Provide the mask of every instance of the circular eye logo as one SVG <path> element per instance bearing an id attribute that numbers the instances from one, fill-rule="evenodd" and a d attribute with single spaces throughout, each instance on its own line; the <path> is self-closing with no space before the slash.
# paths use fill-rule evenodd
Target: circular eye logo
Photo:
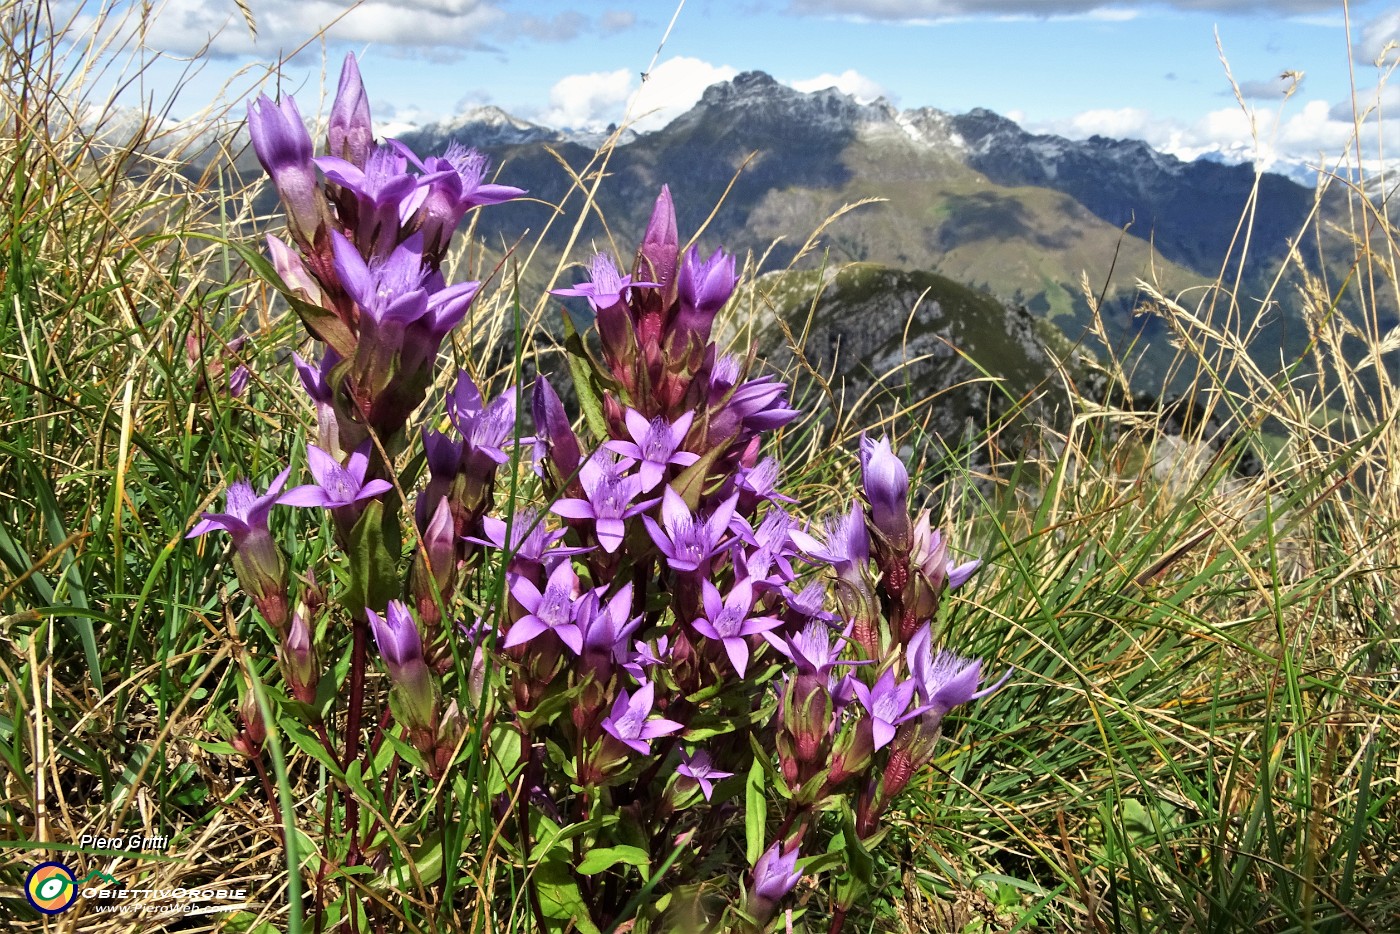
<path id="1" fill-rule="evenodd" d="M 31 905 L 39 911 L 48 914 L 57 914 L 68 908 L 76 900 L 78 892 L 77 885 L 74 875 L 66 865 L 56 862 L 47 862 L 34 867 L 27 876 L 25 887 L 25 895 Z"/>

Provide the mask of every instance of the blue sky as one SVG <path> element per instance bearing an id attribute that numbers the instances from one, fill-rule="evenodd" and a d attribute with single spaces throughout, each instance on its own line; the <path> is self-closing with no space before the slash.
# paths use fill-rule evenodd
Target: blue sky
<path id="1" fill-rule="evenodd" d="M 1216 34 L 1262 139 L 1264 154 L 1302 160 L 1342 150 L 1352 129 L 1347 50 L 1354 52 L 1357 87 L 1369 102 L 1382 74 L 1371 62 L 1400 36 L 1400 9 L 1386 2 L 1353 2 L 1349 34 L 1340 0 L 1177 0 L 1159 3 L 1087 0 L 687 0 L 679 10 L 669 2 L 606 0 L 593 4 L 513 0 L 246 0 L 258 29 L 254 39 L 233 0 L 156 0 L 143 37 L 152 62 L 139 88 L 159 101 L 178 87 L 174 116 L 201 109 L 227 85 L 224 101 L 241 100 L 268 74 L 267 65 L 285 59 L 271 85 L 314 94 L 328 62 L 332 80 L 346 49 L 358 53 L 378 120 L 389 126 L 450 117 L 474 105 L 492 103 L 517 116 L 554 126 L 597 127 L 621 120 L 629 105 L 641 128 L 657 127 L 692 104 L 706 85 L 744 70 L 761 69 L 803 90 L 835 85 L 862 98 L 885 97 L 901 108 L 932 106 L 957 113 L 984 105 L 1038 130 L 1080 137 L 1094 133 L 1139 138 L 1186 157 L 1211 149 L 1251 150 L 1251 117 L 1236 103 L 1216 48 Z M 90 29 L 98 0 L 83 0 L 74 29 Z M 110 29 L 131 11 L 131 0 L 108 0 Z M 1304 75 L 1291 99 L 1283 103 L 1284 72 Z M 1399 83 L 1382 94 L 1392 112 L 1400 103 Z M 208 48 L 191 76 L 189 56 Z M 646 69 L 651 71 L 641 100 L 634 100 Z M 1400 152 L 1400 137 L 1388 130 L 1387 142 Z M 321 41 L 313 34 L 340 16 Z"/>

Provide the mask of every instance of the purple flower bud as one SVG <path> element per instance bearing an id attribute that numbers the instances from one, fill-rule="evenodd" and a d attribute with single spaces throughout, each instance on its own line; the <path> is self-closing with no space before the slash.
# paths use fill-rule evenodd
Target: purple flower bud
<path id="1" fill-rule="evenodd" d="M 309 704 L 314 702 L 319 678 L 318 664 L 313 644 L 311 630 L 303 612 L 299 611 L 293 614 L 291 624 L 282 644 L 280 654 L 284 676 L 292 693 L 298 700 Z"/>
<path id="2" fill-rule="evenodd" d="M 327 143 L 328 155 L 340 158 L 360 169 L 364 168 L 374 143 L 371 115 L 367 96 L 354 54 L 347 53 L 339 80 L 339 84 L 329 120 Z"/>
<path id="3" fill-rule="evenodd" d="M 384 618 L 366 607 L 365 613 L 380 652 L 398 695 L 399 704 L 395 711 L 410 729 L 425 730 L 435 728 L 437 708 L 436 690 L 424 659 L 422 638 L 417 625 L 407 606 L 400 601 L 394 600 L 389 602 Z"/>
<path id="4" fill-rule="evenodd" d="M 701 261 L 697 247 L 692 246 L 681 264 L 677 283 L 680 308 L 672 324 L 671 345 L 677 352 L 684 351 L 692 341 L 701 346 L 708 342 L 716 315 L 731 296 L 738 281 L 734 257 L 718 249 L 708 260 Z"/>
<path id="5" fill-rule="evenodd" d="M 794 844 L 786 848 L 776 842 L 762 854 L 754 866 L 750 896 L 749 913 L 761 922 L 766 921 L 772 914 L 780 901 L 794 889 L 802 874 L 796 867 L 800 847 Z"/>
<path id="6" fill-rule="evenodd" d="M 663 184 L 637 254 L 633 275 L 637 279 L 655 283 L 663 292 L 669 289 L 675 275 L 679 252 L 679 238 L 674 207 L 668 186 Z"/>
<path id="7" fill-rule="evenodd" d="M 872 441 L 862 434 L 860 445 L 860 457 L 863 487 L 871 509 L 871 522 L 896 555 L 905 555 L 910 547 L 912 529 L 908 507 L 909 476 L 904 465 L 891 449 L 889 440 L 883 437 L 878 441 Z"/>
<path id="8" fill-rule="evenodd" d="M 250 370 L 246 365 L 240 364 L 231 373 L 228 380 L 228 387 L 230 395 L 234 397 L 239 397 L 246 391 L 250 378 Z"/>
<path id="9" fill-rule="evenodd" d="M 542 374 L 536 377 L 532 402 L 532 411 L 538 445 L 543 445 L 548 459 L 553 468 L 555 481 L 562 484 L 568 482 L 578 469 L 581 461 L 581 454 L 579 444 L 561 400 L 546 377 Z"/>
<path id="10" fill-rule="evenodd" d="M 307 268 L 301 256 L 279 238 L 274 235 L 267 235 L 267 251 L 275 270 L 285 286 L 293 293 L 298 295 L 304 300 L 313 305 L 326 305 L 326 300 L 321 285 Z"/>
<path id="11" fill-rule="evenodd" d="M 305 250 L 315 242 L 317 231 L 329 216 L 317 184 L 312 143 L 294 99 L 288 96 L 278 103 L 263 95 L 248 105 L 248 127 L 255 154 L 272 180 L 286 210 L 293 236 Z"/>

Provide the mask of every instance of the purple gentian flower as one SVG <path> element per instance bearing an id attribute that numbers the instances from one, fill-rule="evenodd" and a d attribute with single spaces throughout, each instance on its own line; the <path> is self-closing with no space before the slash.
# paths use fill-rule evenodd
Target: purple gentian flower
<path id="1" fill-rule="evenodd" d="M 576 620 L 579 580 L 568 561 L 559 563 L 547 580 L 543 593 L 525 576 L 513 575 L 509 585 L 511 593 L 528 613 L 512 624 L 502 647 L 509 648 L 523 644 L 544 633 L 552 631 L 576 654 L 581 654 L 583 646 L 582 634 Z"/>
<path id="2" fill-rule="evenodd" d="M 745 514 L 752 514 L 760 502 L 773 502 L 796 503 L 797 499 L 778 493 L 777 484 L 780 472 L 780 464 L 776 458 L 766 457 L 755 466 L 750 468 L 741 467 L 736 476 L 736 485 L 741 493 L 739 508 Z"/>
<path id="3" fill-rule="evenodd" d="M 502 203 L 525 194 L 524 189 L 482 182 L 490 167 L 489 159 L 477 150 L 466 148 L 453 139 L 441 157 L 429 157 L 421 161 L 401 142 L 394 140 L 389 144 L 425 173 L 426 195 L 413 223 L 425 236 L 425 254 L 434 265 L 440 260 L 461 220 L 471 208 Z"/>
<path id="4" fill-rule="evenodd" d="M 676 767 L 677 774 L 695 781 L 699 786 L 706 801 L 711 800 L 714 782 L 731 777 L 735 774 L 715 768 L 708 752 L 704 750 L 698 750 L 693 754 L 681 753 L 682 762 Z"/>
<path id="5" fill-rule="evenodd" d="M 231 373 L 228 380 L 228 388 L 231 396 L 237 397 L 242 395 L 247 389 L 250 378 L 250 371 L 246 364 L 239 364 Z"/>
<path id="6" fill-rule="evenodd" d="M 657 639 L 655 648 L 643 641 L 634 642 L 634 653 L 624 661 L 622 667 L 640 683 L 648 680 L 646 673 L 648 669 L 668 663 L 670 654 L 669 637 L 663 634 Z"/>
<path id="7" fill-rule="evenodd" d="M 406 605 L 400 601 L 391 600 L 383 617 L 366 607 L 365 613 L 391 679 L 403 703 L 396 709 L 412 729 L 431 729 L 436 719 L 437 693 L 423 655 L 422 639 L 417 624 Z"/>
<path id="8" fill-rule="evenodd" d="M 929 706 L 922 706 L 910 711 L 909 706 L 915 692 L 916 684 L 914 679 L 907 679 L 897 683 L 893 670 L 887 670 L 880 677 L 872 689 L 858 680 L 853 681 L 852 687 L 871 717 L 875 751 L 893 741 L 898 725 L 924 712 Z"/>
<path id="9" fill-rule="evenodd" d="M 850 513 L 827 519 L 825 523 L 826 546 L 811 552 L 813 558 L 830 564 L 840 578 L 850 581 L 863 583 L 863 573 L 870 561 L 870 541 L 865 517 L 858 503 L 853 503 Z"/>
<path id="10" fill-rule="evenodd" d="M 356 215 L 355 242 L 363 256 L 381 257 L 390 253 L 399 241 L 403 227 L 421 206 L 428 193 L 419 177 L 407 171 L 407 162 L 399 152 L 386 144 L 370 150 L 362 167 L 334 155 L 318 157 L 314 160 L 328 180 L 340 186 L 354 198 Z"/>
<path id="11" fill-rule="evenodd" d="M 637 274 L 655 283 L 664 291 L 672 282 L 679 257 L 679 240 L 676 216 L 668 185 L 663 185 L 659 194 L 637 253 L 636 264 Z"/>
<path id="12" fill-rule="evenodd" d="M 268 519 L 272 506 L 278 503 L 280 493 L 290 473 L 290 467 L 278 474 L 265 494 L 258 496 L 247 481 L 241 480 L 230 484 L 226 492 L 226 513 L 202 513 L 201 520 L 187 533 L 186 538 L 198 537 L 216 529 L 224 529 L 232 537 L 235 549 L 241 549 L 246 541 L 256 536 L 269 536 Z"/>
<path id="13" fill-rule="evenodd" d="M 888 437 L 874 442 L 862 434 L 860 445 L 860 458 L 863 486 L 871 511 L 871 523 L 898 555 L 904 555 L 910 547 L 912 530 L 908 506 L 909 478 L 904 463 L 893 453 Z"/>
<path id="14" fill-rule="evenodd" d="M 631 616 L 633 593 L 633 585 L 630 581 L 625 584 L 604 604 L 597 592 L 586 594 L 578 609 L 578 627 L 581 633 L 583 649 L 579 653 L 589 652 L 597 656 L 620 657 L 626 654 L 626 641 L 637 629 L 644 619 L 644 615 Z"/>
<path id="15" fill-rule="evenodd" d="M 369 608 L 365 611 L 377 644 L 392 678 L 397 682 L 408 668 L 417 664 L 423 664 L 423 649 L 421 635 L 408 608 L 402 601 L 390 600 L 383 618 Z"/>
<path id="16" fill-rule="evenodd" d="M 329 155 L 340 158 L 362 170 L 375 141 L 367 96 L 354 54 L 347 52 L 328 124 L 327 149 Z"/>
<path id="17" fill-rule="evenodd" d="M 612 451 L 640 462 L 639 475 L 642 492 L 648 492 L 662 482 L 668 465 L 689 466 L 701 459 L 698 454 L 677 450 L 683 442 L 694 418 L 694 412 L 686 412 L 670 424 L 661 416 L 649 422 L 640 412 L 629 408 L 624 414 L 624 421 L 633 440 L 610 440 L 603 445 Z"/>
<path id="18" fill-rule="evenodd" d="M 848 632 L 837 634 L 837 642 L 833 645 L 832 638 L 833 630 L 821 621 L 813 619 L 797 633 L 789 637 L 777 636 L 770 632 L 763 633 L 764 638 L 779 651 L 796 664 L 799 674 L 816 676 L 824 679 L 829 676 L 834 666 L 865 664 L 869 662 L 838 661 L 841 647 L 849 636 Z"/>
<path id="19" fill-rule="evenodd" d="M 592 551 L 587 547 L 552 547 L 568 533 L 566 529 L 549 530 L 545 522 L 533 508 L 521 507 L 514 514 L 509 528 L 510 538 L 507 542 L 507 522 L 492 516 L 483 516 L 480 521 L 484 538 L 466 537 L 467 541 L 510 553 L 512 561 L 522 561 L 538 564 Z"/>
<path id="20" fill-rule="evenodd" d="M 702 580 L 702 600 L 705 616 L 692 621 L 693 627 L 705 637 L 721 641 L 738 675 L 742 678 L 745 674 L 750 650 L 746 637 L 770 631 L 780 624 L 780 620 L 770 617 L 748 618 L 752 606 L 753 592 L 750 580 L 744 579 L 732 585 L 728 594 L 722 597 L 717 588 L 708 580 Z"/>
<path id="21" fill-rule="evenodd" d="M 342 467 L 331 455 L 315 445 L 308 445 L 308 466 L 317 483 L 295 487 L 278 500 L 279 504 L 302 507 L 319 507 L 335 509 L 377 496 L 392 488 L 392 483 L 382 479 L 365 480 L 368 464 L 369 443 L 367 442 L 351 454 L 346 465 Z"/>
<path id="22" fill-rule="evenodd" d="M 737 492 L 722 502 L 707 519 L 701 520 L 693 515 L 683 499 L 669 486 L 663 490 L 661 511 L 662 523 L 658 524 L 649 516 L 643 516 L 643 522 L 657 547 L 666 556 L 669 566 L 675 571 L 685 573 L 703 573 L 712 557 L 720 548 L 724 535 L 728 531 L 738 499 Z"/>
<path id="23" fill-rule="evenodd" d="M 248 105 L 248 127 L 253 147 L 259 161 L 270 177 L 288 213 L 289 224 L 298 243 L 309 246 L 314 240 L 316 231 L 329 215 L 318 187 L 313 160 L 313 144 L 294 100 L 290 95 L 276 104 L 265 95 Z"/>
<path id="24" fill-rule="evenodd" d="M 550 294 L 563 297 L 585 297 L 595 312 L 605 310 L 625 301 L 629 288 L 657 287 L 657 282 L 633 282 L 631 275 L 621 275 L 609 254 L 599 252 L 593 258 L 590 265 L 590 282 L 578 283 L 572 287 L 551 290 Z"/>
<path id="25" fill-rule="evenodd" d="M 552 510 L 562 517 L 579 520 L 592 520 L 599 543 L 607 553 L 614 553 L 621 544 L 625 533 L 624 520 L 644 511 L 657 501 L 653 499 L 632 505 L 632 502 L 640 492 L 640 479 L 634 476 L 623 477 L 615 456 L 604 449 L 597 452 L 581 467 L 579 479 L 588 499 L 562 498 L 553 503 Z"/>
<path id="26" fill-rule="evenodd" d="M 915 634 L 908 644 L 907 656 L 915 688 L 921 700 L 932 712 L 940 717 L 954 707 L 988 695 L 1002 686 L 1011 677 L 1010 669 L 994 684 L 979 690 L 981 660 L 962 657 L 950 651 L 943 650 L 934 655 L 931 646 L 931 624 L 926 623 Z"/>
<path id="27" fill-rule="evenodd" d="M 715 316 L 731 296 L 738 281 L 734 256 L 717 249 L 708 260 L 701 261 L 697 246 L 692 246 L 681 262 L 677 283 L 679 310 L 672 324 L 674 347 L 683 351 L 692 340 L 702 345 L 709 340 Z"/>
<path id="28" fill-rule="evenodd" d="M 543 456 L 548 457 L 554 468 L 556 482 L 563 483 L 570 481 L 582 461 L 582 457 L 577 437 L 573 430 L 571 422 L 557 393 L 544 375 L 540 374 L 536 378 L 532 399 L 532 413 L 535 425 L 537 449 L 543 446 Z"/>
<path id="29" fill-rule="evenodd" d="M 644 682 L 634 694 L 629 695 L 627 691 L 620 690 L 610 713 L 602 722 L 604 731 L 642 755 L 650 754 L 650 740 L 673 733 L 683 728 L 683 724 L 663 718 L 649 719 L 654 703 L 655 688 L 653 682 Z"/>
<path id="30" fill-rule="evenodd" d="M 802 874 L 796 867 L 800 847 L 794 845 L 789 849 L 782 848 L 779 843 L 775 843 L 760 856 L 753 869 L 753 894 L 757 898 L 771 906 L 782 900 L 796 885 Z"/>

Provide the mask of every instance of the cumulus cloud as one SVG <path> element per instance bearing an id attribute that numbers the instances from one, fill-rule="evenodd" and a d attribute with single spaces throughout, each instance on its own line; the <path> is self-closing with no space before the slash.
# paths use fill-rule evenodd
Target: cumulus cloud
<path id="1" fill-rule="evenodd" d="M 1335 10 L 1335 0 L 790 0 L 790 8 L 796 12 L 823 15 L 841 15 L 874 20 L 899 21 L 934 21 L 975 16 L 1047 17 L 1070 16 L 1089 16 L 1112 19 L 1133 18 L 1141 8 L 1166 6 L 1182 10 L 1199 10 L 1223 13 L 1267 12 L 1278 14 L 1293 15 Z"/>
<path id="2" fill-rule="evenodd" d="M 1165 118 L 1139 108 L 1103 109 L 1082 112 L 1068 119 L 1028 125 L 1029 130 L 1080 139 L 1095 135 L 1144 141 L 1156 149 L 1188 161 L 1214 152 L 1236 159 L 1252 159 L 1268 167 L 1280 162 L 1335 165 L 1337 159 L 1354 148 L 1349 104 L 1344 114 L 1320 98 L 1296 106 L 1262 108 L 1248 113 L 1236 106 L 1210 111 L 1192 122 Z M 1362 152 L 1375 152 L 1380 142 L 1388 153 L 1400 147 L 1400 124 L 1386 125 L 1384 139 L 1378 139 L 1374 123 L 1363 129 Z"/>
<path id="3" fill-rule="evenodd" d="M 847 69 L 839 74 L 825 73 L 809 79 L 796 80 L 789 82 L 790 86 L 797 90 L 808 93 L 833 87 L 863 103 L 868 103 L 882 97 L 890 99 L 891 95 L 882 85 L 870 78 L 852 69 Z"/>
<path id="4" fill-rule="evenodd" d="M 625 69 L 570 75 L 555 83 L 550 91 L 548 108 L 537 116 L 544 125 L 582 129 L 600 129 L 608 125 L 621 123 L 626 115 L 635 130 L 644 131 L 660 128 L 696 103 L 706 87 L 733 77 L 738 72 L 730 66 L 712 64 L 692 57 L 674 57 L 657 65 L 643 82 L 639 73 Z"/>

